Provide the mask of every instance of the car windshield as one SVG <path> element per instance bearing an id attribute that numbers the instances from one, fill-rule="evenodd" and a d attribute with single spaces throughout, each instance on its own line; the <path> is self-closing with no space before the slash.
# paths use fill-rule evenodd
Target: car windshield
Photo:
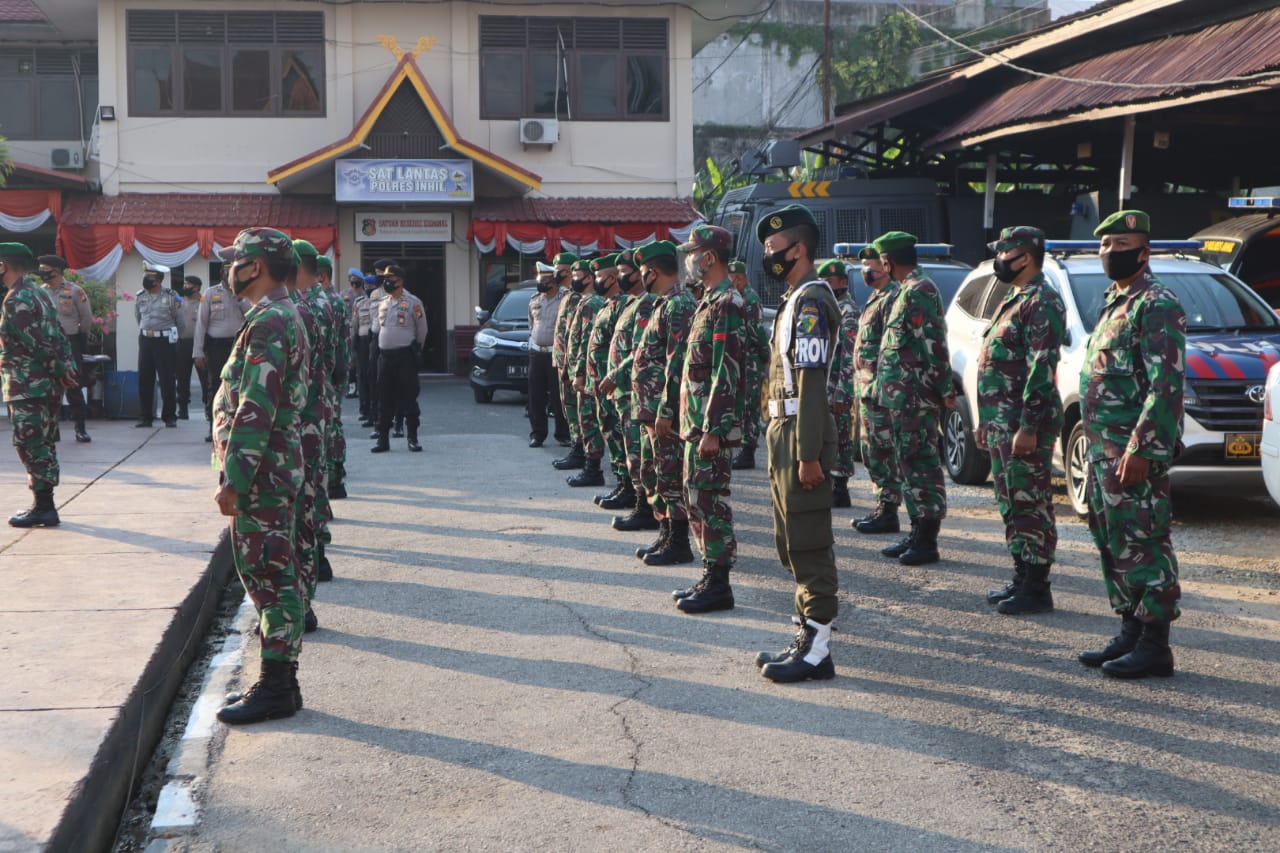
<path id="1" fill-rule="evenodd" d="M 1252 329 L 1276 330 L 1280 325 L 1280 319 L 1250 290 L 1228 274 L 1198 272 L 1158 273 L 1156 277 L 1178 296 L 1187 315 L 1188 331 L 1232 331 Z M 1100 274 L 1071 274 L 1073 298 L 1086 330 L 1091 333 L 1104 304 L 1105 293 L 1111 282 L 1106 275 Z"/>
<path id="2" fill-rule="evenodd" d="M 528 322 L 528 307 L 531 299 L 536 290 L 532 288 L 522 288 L 510 291 L 503 297 L 493 311 L 492 318 L 495 322 L 507 324 Z"/>
<path id="3" fill-rule="evenodd" d="M 939 290 L 944 314 L 950 304 L 961 284 L 971 270 L 967 267 L 961 266 L 922 264 L 921 271 L 935 282 Z M 871 288 L 862 281 L 860 266 L 852 266 L 851 271 L 851 284 L 855 301 L 860 308 L 865 307 L 871 295 Z"/>

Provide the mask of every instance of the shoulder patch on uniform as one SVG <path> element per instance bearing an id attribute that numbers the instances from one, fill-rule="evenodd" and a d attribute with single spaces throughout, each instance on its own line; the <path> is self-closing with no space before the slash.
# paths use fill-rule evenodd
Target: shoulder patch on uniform
<path id="1" fill-rule="evenodd" d="M 801 306 L 797 314 L 796 327 L 798 334 L 812 334 L 817 328 L 820 322 L 822 315 L 817 304 L 808 303 Z"/>
<path id="2" fill-rule="evenodd" d="M 424 315 L 423 307 L 419 304 L 414 305 L 414 314 L 416 318 L 422 318 Z"/>
<path id="3" fill-rule="evenodd" d="M 796 368 L 826 368 L 830 360 L 830 337 L 828 333 L 826 316 L 819 303 L 807 301 L 800 305 L 797 311 L 795 322 L 794 355 L 793 361 Z"/>

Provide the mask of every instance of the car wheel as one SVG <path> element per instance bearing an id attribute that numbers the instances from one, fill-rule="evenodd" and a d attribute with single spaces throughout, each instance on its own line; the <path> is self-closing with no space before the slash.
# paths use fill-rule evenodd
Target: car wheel
<path id="1" fill-rule="evenodd" d="M 486 404 L 493 402 L 494 390 L 473 386 L 473 392 L 475 403 Z"/>
<path id="2" fill-rule="evenodd" d="M 1087 515 L 1088 509 L 1087 492 L 1088 464 L 1088 445 L 1082 421 L 1074 426 L 1069 435 L 1064 453 L 1068 496 L 1077 515 L 1083 517 Z"/>
<path id="3" fill-rule="evenodd" d="M 949 475 L 954 482 L 963 485 L 978 485 L 985 482 L 990 472 L 990 460 L 988 455 L 977 448 L 971 432 L 967 429 L 963 417 L 957 407 L 945 411 L 942 440 L 943 460 Z"/>

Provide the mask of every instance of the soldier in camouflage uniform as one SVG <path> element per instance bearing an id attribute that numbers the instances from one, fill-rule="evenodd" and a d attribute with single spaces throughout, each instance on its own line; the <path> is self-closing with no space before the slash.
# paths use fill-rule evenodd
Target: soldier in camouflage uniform
<path id="1" fill-rule="evenodd" d="M 575 273 L 581 272 L 584 294 L 569 324 L 568 341 L 566 356 L 566 371 L 572 384 L 577 403 L 580 438 L 584 449 L 584 462 L 580 473 L 565 479 L 572 488 L 604 485 L 601 462 L 606 449 L 594 397 L 587 393 L 587 346 L 596 315 L 607 306 L 606 300 L 595 291 L 591 262 L 582 261 L 575 265 Z"/>
<path id="2" fill-rule="evenodd" d="M 553 461 L 553 466 L 559 470 L 572 470 L 583 466 L 585 459 L 580 432 L 576 392 L 568 378 L 567 367 L 570 326 L 585 287 L 582 277 L 573 270 L 579 259 L 574 253 L 562 252 L 553 257 L 554 278 L 557 285 L 565 290 L 555 320 L 552 350 L 552 363 L 555 380 L 560 383 L 560 397 L 569 432 L 570 450 L 565 456 Z"/>
<path id="3" fill-rule="evenodd" d="M 905 497 L 912 525 L 910 533 L 900 542 L 882 550 L 882 554 L 899 559 L 904 565 L 922 565 L 938 561 L 937 536 L 946 511 L 946 495 L 939 447 L 941 410 L 955 405 L 951 368 L 941 298 L 937 286 L 917 267 L 916 238 L 904 232 L 888 232 L 873 243 L 889 275 L 900 283 L 900 290 L 886 317 L 875 383 L 877 401 L 894 419 Z"/>
<path id="4" fill-rule="evenodd" d="M 295 264 L 294 244 L 282 233 L 265 227 L 241 231 L 231 249 L 230 283 L 236 295 L 254 303 L 226 364 L 213 404 L 214 461 L 221 474 L 216 500 L 222 513 L 231 517 L 231 539 L 236 570 L 258 613 L 261 644 L 261 667 L 258 682 L 217 713 L 220 720 L 236 725 L 292 715 L 303 706 L 296 670 L 302 641 L 305 606 L 296 570 L 293 535 L 296 503 L 303 483 L 303 455 L 299 437 L 302 410 L 307 404 L 306 375 L 308 356 L 304 327 L 283 283 Z"/>
<path id="5" fill-rule="evenodd" d="M 1006 228 L 991 246 L 996 255 L 993 274 L 1002 282 L 1012 285 L 984 334 L 977 375 L 978 415 L 977 446 L 990 452 L 997 504 L 1006 527 L 1006 542 L 1015 564 L 1013 582 L 1004 588 L 991 591 L 986 598 L 1003 614 L 1045 613 L 1054 609 L 1048 576 L 1054 560 L 1057 536 L 1052 487 L 1052 453 L 1062 426 L 1063 410 L 1055 376 L 1065 335 L 1065 306 L 1061 296 L 1041 274 L 1045 249 L 1043 231 L 1027 226 Z"/>
<path id="6" fill-rule="evenodd" d="M 703 613 L 734 608 L 735 603 L 729 577 L 736 558 L 736 539 L 729 500 L 733 448 L 741 445 L 746 376 L 747 340 L 745 299 L 730 282 L 727 269 L 734 238 L 725 228 L 701 225 L 693 229 L 688 241 L 682 247 L 688 279 L 703 282 L 705 292 L 692 317 L 680 378 L 680 436 L 685 442 L 684 487 L 691 530 L 703 559 L 703 574 L 686 595 L 677 598 L 677 608 L 686 613 Z"/>
<path id="7" fill-rule="evenodd" d="M 836 674 L 829 650 L 832 623 L 838 612 L 838 574 L 834 556 L 832 524 L 832 476 L 838 443 L 827 391 L 832 361 L 840 344 L 841 322 L 839 307 L 828 284 L 815 278 L 814 261 L 819 233 L 813 214 L 801 205 L 789 205 L 759 220 L 756 237 L 763 243 L 762 265 L 767 276 L 788 285 L 774 325 L 766 402 L 769 472 L 776 552 L 796 582 L 794 602 L 798 631 L 791 643 L 780 652 L 760 652 L 755 659 L 764 678 L 780 683 L 830 679 Z"/>
<path id="8" fill-rule="evenodd" d="M 1101 650 L 1080 653 L 1079 660 L 1114 677 L 1172 676 L 1175 663 L 1169 645 L 1169 624 L 1179 616 L 1180 590 L 1177 561 L 1169 538 L 1172 510 L 1168 469 L 1179 450 L 1183 417 L 1186 315 L 1176 295 L 1149 271 L 1150 219 L 1143 211 L 1121 210 L 1102 222 L 1094 233 L 1101 238 L 1102 269 L 1113 282 L 1089 342 L 1080 387 L 1089 454 L 1089 529 L 1099 550 L 1110 604 L 1122 619 L 1121 633 Z"/>
<path id="9" fill-rule="evenodd" d="M 641 474 L 641 423 L 633 416 L 633 375 L 637 343 L 650 322 L 656 299 L 642 282 L 638 264 L 634 258 L 634 250 L 619 253 L 617 264 L 619 287 L 629 298 L 620 313 L 609 351 L 609 368 L 601 383 L 601 390 L 612 395 L 622 426 L 623 447 L 628 479 L 635 494 L 635 505 L 631 515 L 614 517 L 612 526 L 619 531 L 652 530 L 661 527 L 653 514 L 648 492 L 644 491 Z"/>
<path id="10" fill-rule="evenodd" d="M 353 354 L 350 347 L 352 300 L 334 289 L 332 260 L 323 254 L 317 257 L 318 288 L 331 305 L 334 324 L 335 363 L 331 381 L 331 415 L 327 437 L 327 498 L 332 499 L 343 499 L 347 497 L 345 486 L 346 441 L 342 418 L 343 401 L 347 394 L 350 372 L 353 365 Z M 321 565 L 326 565 L 327 561 L 322 552 Z M 324 537 L 327 545 L 328 529 L 326 525 Z"/>
<path id="11" fill-rule="evenodd" d="M 640 333 L 634 360 L 632 416 L 642 426 L 640 480 L 660 526 L 659 536 L 651 546 L 637 549 L 637 556 L 649 565 L 672 565 L 692 562 L 688 515 L 683 492 L 683 444 L 672 428 L 679 418 L 680 380 L 688 331 L 695 309 L 695 301 L 680 287 L 676 245 L 666 240 L 650 243 L 637 249 L 634 256 L 647 290 L 654 296 L 654 308 L 648 323 Z"/>
<path id="12" fill-rule="evenodd" d="M 748 351 L 746 373 L 746 389 L 747 400 L 744 407 L 743 445 L 734 456 L 732 466 L 733 470 L 749 470 L 755 468 L 755 453 L 760 435 L 761 409 L 758 403 L 761 396 L 761 388 L 768 367 L 770 343 L 767 332 L 763 325 L 763 304 L 755 290 L 750 286 L 745 262 L 734 259 L 728 265 L 730 278 L 734 286 L 745 299 L 746 309 Z"/>
<path id="13" fill-rule="evenodd" d="M 901 502 L 901 466 L 898 458 L 893 419 L 888 411 L 879 405 L 874 393 L 874 385 L 885 321 L 889 310 L 896 300 L 900 285 L 885 272 L 878 253 L 872 245 L 860 250 L 858 257 L 861 263 L 863 280 L 873 291 L 860 318 L 854 356 L 855 386 L 859 409 L 862 459 L 875 490 L 878 505 L 870 514 L 851 523 L 858 532 L 866 534 L 897 533 L 900 529 L 897 510 Z"/>
<path id="14" fill-rule="evenodd" d="M 0 243 L 0 283 L 3 287 L 3 300 L 0 304 L 0 394 L 8 404 L 16 452 L 26 471 L 33 498 L 32 507 L 11 517 L 8 524 L 20 528 L 57 526 L 60 522 L 54 499 L 54 488 L 59 484 L 60 472 L 56 449 L 59 438 L 58 417 L 63 391 L 78 387 L 78 371 L 69 342 L 58 321 L 57 310 L 51 298 L 29 273 L 36 266 L 33 254 L 24 243 Z"/>
<path id="15" fill-rule="evenodd" d="M 839 347 L 832 364 L 828 387 L 830 404 L 837 423 L 838 445 L 837 461 L 832 471 L 833 487 L 833 508 L 846 508 L 852 506 L 847 483 L 855 471 L 854 436 L 854 411 L 856 402 L 854 357 L 860 312 L 850 292 L 847 268 L 842 260 L 830 260 L 817 269 L 817 276 L 828 283 L 840 306 L 842 334 Z"/>
<path id="16" fill-rule="evenodd" d="M 617 264 L 620 254 L 612 254 L 592 261 L 596 292 L 606 300 L 606 304 L 594 317 L 586 346 L 587 370 L 585 389 L 594 399 L 610 467 L 615 477 L 616 486 L 613 491 L 597 495 L 594 502 L 607 510 L 635 507 L 636 496 L 627 468 L 621 417 L 612 394 L 605 392 L 601 385 L 609 369 L 610 348 L 618 322 L 631 296 L 621 288 Z"/>

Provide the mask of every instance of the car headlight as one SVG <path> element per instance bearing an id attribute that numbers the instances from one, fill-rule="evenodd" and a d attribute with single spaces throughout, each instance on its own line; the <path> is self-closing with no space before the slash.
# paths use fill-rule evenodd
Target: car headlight
<path id="1" fill-rule="evenodd" d="M 476 334 L 474 338 L 474 346 L 484 348 L 493 348 L 498 346 L 499 339 L 497 335 L 487 331 L 483 331 Z"/>

